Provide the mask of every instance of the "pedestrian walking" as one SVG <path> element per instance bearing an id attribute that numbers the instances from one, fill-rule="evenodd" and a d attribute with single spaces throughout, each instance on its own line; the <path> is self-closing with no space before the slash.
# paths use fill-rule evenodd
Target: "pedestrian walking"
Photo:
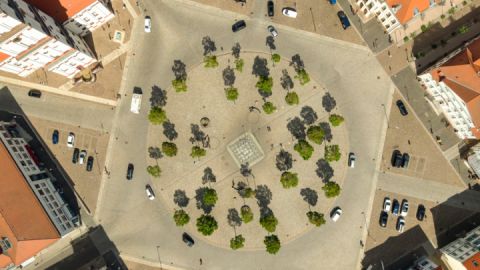
<path id="1" fill-rule="evenodd" d="M 203 262 L 202 258 L 199 259 L 200 265 L 204 264 L 203 263 Z"/>

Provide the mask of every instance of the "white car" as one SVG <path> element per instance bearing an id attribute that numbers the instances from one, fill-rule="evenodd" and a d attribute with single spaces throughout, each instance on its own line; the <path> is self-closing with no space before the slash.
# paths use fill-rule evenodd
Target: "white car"
<path id="1" fill-rule="evenodd" d="M 150 33 L 151 31 L 151 20 L 150 16 L 146 16 L 145 18 L 144 27 L 146 33 Z"/>
<path id="2" fill-rule="evenodd" d="M 87 154 L 88 153 L 84 150 L 82 150 L 79 155 L 79 164 L 84 164 Z"/>
<path id="3" fill-rule="evenodd" d="M 74 146 L 75 136 L 73 132 L 70 132 L 67 138 L 67 145 L 69 148 L 73 148 Z"/>
<path id="4" fill-rule="evenodd" d="M 146 187 L 146 193 L 149 200 L 153 200 L 155 199 L 155 195 L 153 191 L 153 190 L 150 185 L 147 184 Z"/>
<path id="5" fill-rule="evenodd" d="M 348 165 L 350 168 L 354 168 L 355 166 L 356 157 L 354 153 L 349 153 L 348 164 Z"/>
<path id="6" fill-rule="evenodd" d="M 267 29 L 269 32 L 273 37 L 277 37 L 278 35 L 278 33 L 275 28 L 271 25 L 270 24 L 267 28 Z"/>
<path id="7" fill-rule="evenodd" d="M 408 213 L 409 208 L 409 204 L 407 200 L 405 198 L 402 202 L 400 213 L 401 216 L 406 217 Z"/>
<path id="8" fill-rule="evenodd" d="M 332 213 L 330 217 L 331 217 L 332 221 L 336 222 L 340 217 L 342 214 L 342 209 L 340 207 L 336 207 Z"/>
<path id="9" fill-rule="evenodd" d="M 404 231 L 405 225 L 405 219 L 401 216 L 400 216 L 397 221 L 396 228 L 396 230 L 400 233 L 402 233 Z"/>
<path id="10" fill-rule="evenodd" d="M 391 208 L 392 204 L 390 198 L 386 197 L 385 196 L 383 207 L 383 211 L 385 212 L 389 212 Z"/>
<path id="11" fill-rule="evenodd" d="M 295 18 L 297 17 L 297 13 L 295 9 L 287 7 L 285 8 L 283 8 L 282 11 L 283 15 L 284 15 L 288 17 Z"/>

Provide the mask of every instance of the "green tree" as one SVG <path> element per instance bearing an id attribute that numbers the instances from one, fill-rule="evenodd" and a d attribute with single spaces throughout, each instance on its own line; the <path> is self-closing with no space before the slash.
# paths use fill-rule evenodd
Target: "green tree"
<path id="1" fill-rule="evenodd" d="M 153 166 L 148 166 L 147 168 L 147 172 L 152 176 L 156 178 L 160 177 L 161 173 L 161 170 L 159 166 L 157 165 Z"/>
<path id="2" fill-rule="evenodd" d="M 176 92 L 186 92 L 187 90 L 186 80 L 184 79 L 174 79 L 176 80 L 172 80 L 172 85 L 175 89 Z"/>
<path id="3" fill-rule="evenodd" d="M 176 156 L 177 152 L 177 147 L 175 143 L 167 142 L 163 142 L 162 145 L 162 151 L 165 155 L 170 157 L 175 156 Z"/>
<path id="4" fill-rule="evenodd" d="M 323 214 L 320 213 L 315 211 L 310 211 L 306 213 L 306 214 L 310 222 L 311 223 L 318 227 L 322 225 L 326 222 Z"/>
<path id="5" fill-rule="evenodd" d="M 152 107 L 150 110 L 148 117 L 149 120 L 152 124 L 157 125 L 161 124 L 167 120 L 166 112 L 161 108 L 159 107 Z"/>
<path id="6" fill-rule="evenodd" d="M 182 209 L 180 210 L 176 210 L 173 217 L 176 224 L 176 226 L 183 226 L 189 222 L 190 218 L 188 214 Z"/>
<path id="7" fill-rule="evenodd" d="M 203 200 L 204 205 L 209 206 L 213 206 L 217 202 L 218 198 L 216 190 L 212 188 L 206 188 L 205 192 L 204 192 L 202 200 Z"/>
<path id="8" fill-rule="evenodd" d="M 299 98 L 297 93 L 295 92 L 290 92 L 285 96 L 285 100 L 288 105 L 295 105 L 299 104 Z"/>
<path id="9" fill-rule="evenodd" d="M 276 63 L 280 62 L 281 58 L 282 57 L 278 54 L 274 53 L 273 55 L 272 53 L 272 61 Z"/>
<path id="10" fill-rule="evenodd" d="M 241 234 L 236 236 L 230 240 L 230 245 L 231 249 L 236 250 L 240 248 L 244 247 L 245 238 L 244 238 Z"/>
<path id="11" fill-rule="evenodd" d="M 260 218 L 260 223 L 264 229 L 265 229 L 269 232 L 274 232 L 278 223 L 278 221 L 276 217 L 275 217 L 273 213 L 269 213 Z"/>
<path id="12" fill-rule="evenodd" d="M 298 177 L 297 173 L 292 173 L 287 171 L 287 172 L 282 173 L 280 181 L 281 181 L 283 187 L 286 188 L 296 187 L 298 184 Z"/>
<path id="13" fill-rule="evenodd" d="M 213 234 L 214 231 L 218 229 L 218 225 L 217 222 L 213 216 L 209 215 L 202 214 L 198 219 L 197 217 L 196 227 L 197 225 L 197 230 L 205 236 L 209 236 L 209 235 Z"/>
<path id="14" fill-rule="evenodd" d="M 309 74 L 303 69 L 301 69 L 297 71 L 297 75 L 295 75 L 295 78 L 299 80 L 300 84 L 303 85 L 307 84 L 310 80 Z"/>
<path id="15" fill-rule="evenodd" d="M 317 144 L 322 144 L 324 139 L 325 133 L 323 129 L 319 126 L 310 126 L 307 131 L 307 136 L 309 140 Z"/>
<path id="16" fill-rule="evenodd" d="M 242 72 L 243 71 L 244 61 L 243 59 L 235 59 L 235 69 L 240 72 Z"/>
<path id="17" fill-rule="evenodd" d="M 261 92 L 266 93 L 264 94 L 268 96 L 272 94 L 273 81 L 272 77 L 268 77 L 260 76 L 259 80 L 256 84 L 256 86 Z"/>
<path id="18" fill-rule="evenodd" d="M 193 158 L 198 158 L 202 157 L 206 155 L 206 150 L 198 146 L 193 146 L 192 149 L 192 151 L 190 155 Z"/>
<path id="19" fill-rule="evenodd" d="M 328 199 L 329 198 L 335 197 L 339 195 L 341 190 L 340 186 L 335 182 L 331 181 L 329 182 L 327 182 L 322 188 L 323 191 L 324 189 L 325 195 Z"/>
<path id="20" fill-rule="evenodd" d="M 265 102 L 262 107 L 265 113 L 267 114 L 271 114 L 276 111 L 277 108 L 276 107 L 273 103 L 269 102 Z"/>
<path id="21" fill-rule="evenodd" d="M 227 100 L 232 101 L 234 101 L 238 99 L 238 95 L 239 95 L 237 88 L 231 87 L 225 89 L 225 92 Z"/>
<path id="22" fill-rule="evenodd" d="M 266 251 L 271 254 L 275 254 L 280 250 L 281 244 L 279 238 L 275 235 L 268 235 L 270 236 L 265 236 L 264 241 L 264 243 L 266 247 Z"/>
<path id="23" fill-rule="evenodd" d="M 252 211 L 251 208 L 247 205 L 243 205 L 241 208 L 241 216 L 242 220 L 244 223 L 248 223 L 252 221 L 254 216 Z"/>
<path id="24" fill-rule="evenodd" d="M 209 68 L 216 68 L 219 64 L 218 65 L 217 59 L 215 55 L 208 55 L 204 57 L 204 67 Z"/>
<path id="25" fill-rule="evenodd" d="M 303 140 L 299 140 L 294 146 L 294 150 L 297 151 L 304 160 L 307 160 L 312 156 L 314 149 L 307 141 Z"/>
<path id="26" fill-rule="evenodd" d="M 340 150 L 338 145 L 327 145 L 329 146 L 325 146 L 325 152 L 324 157 L 328 162 L 337 161 L 340 159 L 341 155 Z"/>
<path id="27" fill-rule="evenodd" d="M 333 126 L 339 126 L 344 120 L 345 119 L 341 116 L 336 114 L 333 114 L 329 116 L 329 121 L 332 125 Z"/>

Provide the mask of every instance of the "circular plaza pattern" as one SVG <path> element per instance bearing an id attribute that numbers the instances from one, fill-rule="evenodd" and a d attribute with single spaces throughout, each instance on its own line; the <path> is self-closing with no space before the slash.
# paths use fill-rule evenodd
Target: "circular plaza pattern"
<path id="1" fill-rule="evenodd" d="M 308 106 L 314 110 L 318 118 L 313 125 L 329 122 L 329 115 L 322 106 L 322 99 L 327 91 L 322 85 L 313 80 L 303 86 L 294 78 L 295 72 L 289 61 L 282 59 L 273 65 L 270 54 L 262 53 L 242 52 L 240 56 L 244 61 L 243 73 L 236 70 L 234 87 L 238 89 L 238 99 L 234 101 L 227 101 L 222 71 L 229 66 L 235 69 L 234 57 L 229 54 L 217 56 L 218 66 L 214 68 L 206 68 L 202 63 L 188 68 L 187 91 L 178 93 L 172 88 L 167 89 L 167 101 L 164 107 L 169 121 L 174 124 L 178 137 L 172 141 L 178 148 L 178 153 L 172 157 L 164 156 L 157 160 L 147 157 L 148 164 L 160 166 L 162 172 L 160 177 L 152 179 L 159 203 L 164 204 L 167 209 L 171 209 L 171 222 L 173 222 L 173 212 L 181 208 L 174 202 L 174 195 L 177 190 L 184 191 L 189 199 L 187 206 L 182 207 L 190 217 L 189 223 L 183 228 L 195 237 L 200 238 L 213 245 L 230 249 L 230 239 L 239 234 L 245 237 L 245 250 L 265 249 L 264 237 L 269 234 L 260 224 L 260 205 L 268 207 L 279 221 L 274 232 L 284 245 L 312 229 L 321 229 L 310 223 L 306 215 L 307 211 L 316 211 L 324 214 L 327 220 L 336 198 L 327 199 L 322 188 L 324 184 L 316 172 L 318 159 L 323 159 L 325 145 L 340 145 L 341 159 L 329 163 L 335 172 L 331 180 L 342 186 L 346 170 L 348 142 L 345 125 L 334 127 L 330 125 L 332 139 L 320 145 L 310 142 L 314 149 L 312 157 L 305 161 L 293 148 L 297 140 L 287 128 L 287 124 L 296 118 L 302 119 L 300 113 L 302 109 Z M 197 205 L 197 190 L 203 187 L 215 188 L 219 199 L 209 213 L 218 223 L 218 229 L 209 236 L 205 236 L 197 231 L 196 221 L 205 211 Z M 256 56 L 267 59 L 270 75 L 273 79 L 272 95 L 265 99 L 276 106 L 276 111 L 267 115 L 262 108 L 264 101 L 256 86 L 258 79 L 251 71 Z M 247 161 L 250 149 L 229 147 L 236 139 L 250 133 L 256 143 L 248 141 L 249 147 L 259 147 L 255 153 L 255 164 L 251 165 L 252 176 L 248 177 L 241 176 L 239 165 L 232 153 L 236 151 Z M 289 152 L 293 159 L 293 167 L 287 171 L 298 173 L 298 186 L 285 189 L 280 181 L 281 174 L 276 165 L 276 156 L 282 150 Z M 230 209 L 234 208 L 239 212 L 242 205 L 247 205 L 253 210 L 254 220 L 234 228 L 230 226 L 227 217 Z M 288 105 L 285 100 L 286 91 L 282 88 L 280 80 L 285 69 L 294 81 L 293 91 L 297 92 L 299 99 L 299 105 Z M 165 135 L 163 125 L 150 125 L 147 145 L 161 148 L 162 143 L 169 141 Z M 245 182 L 253 189 L 259 186 L 263 195 L 260 202 L 255 196 L 243 199 L 238 192 L 238 182 Z M 317 192 L 318 200 L 314 206 L 310 206 L 301 195 L 301 191 L 308 188 Z M 206 155 L 198 159 L 190 156 L 193 145 L 198 145 L 206 150 Z M 214 183 L 202 183 L 206 167 L 210 168 L 216 178 Z M 197 129 L 208 138 L 207 143 L 195 141 L 192 130 Z M 342 114 L 334 109 L 331 113 Z"/>

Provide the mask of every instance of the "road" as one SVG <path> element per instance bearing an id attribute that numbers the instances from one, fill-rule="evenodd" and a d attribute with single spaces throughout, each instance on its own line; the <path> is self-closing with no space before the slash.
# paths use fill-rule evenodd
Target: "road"
<path id="1" fill-rule="evenodd" d="M 144 188 L 150 179 L 145 170 L 147 154 L 146 140 L 148 129 L 147 119 L 149 91 L 154 84 L 168 90 L 173 76 L 171 68 L 174 59 L 181 59 L 187 66 L 187 70 L 202 62 L 203 54 L 201 42 L 203 36 L 209 35 L 216 43 L 219 53 L 228 53 L 235 42 L 240 42 L 242 50 L 268 52 L 265 42 L 267 22 L 259 18 L 252 19 L 228 12 L 219 12 L 215 9 L 189 5 L 187 1 L 145 1 L 147 12 L 153 19 L 152 33 L 143 35 L 143 21 L 138 21 L 134 28 L 138 36 L 135 54 L 126 79 L 127 96 L 121 100 L 117 109 L 113 130 L 114 138 L 109 155 L 108 168 L 111 172 L 105 183 L 96 218 L 102 225 L 121 253 L 149 261 L 191 269 L 198 269 L 200 257 L 205 269 L 356 269 L 362 252 L 359 243 L 367 234 L 362 228 L 365 222 L 362 212 L 368 213 L 373 195 L 386 126 L 383 104 L 391 104 L 392 83 L 368 48 L 296 30 L 278 25 L 279 36 L 276 41 L 277 52 L 284 57 L 300 54 L 311 77 L 326 86 L 337 101 L 337 105 L 345 117 L 349 133 L 350 150 L 357 153 L 358 167 L 348 172 L 342 192 L 336 203 L 344 209 L 344 214 L 338 223 L 329 222 L 320 229 L 312 231 L 283 247 L 275 257 L 263 251 L 235 252 L 212 246 L 198 238 L 193 248 L 187 248 L 181 240 L 182 230 L 173 224 L 172 211 L 155 201 L 146 200 Z M 140 115 L 129 113 L 131 90 L 136 85 L 144 90 L 143 104 Z M 231 25 L 237 19 L 246 19 L 247 28 L 235 34 L 231 33 Z M 124 180 L 128 162 L 134 163 L 136 168 L 133 182 Z M 249 72 L 248 66 L 244 72 Z"/>

